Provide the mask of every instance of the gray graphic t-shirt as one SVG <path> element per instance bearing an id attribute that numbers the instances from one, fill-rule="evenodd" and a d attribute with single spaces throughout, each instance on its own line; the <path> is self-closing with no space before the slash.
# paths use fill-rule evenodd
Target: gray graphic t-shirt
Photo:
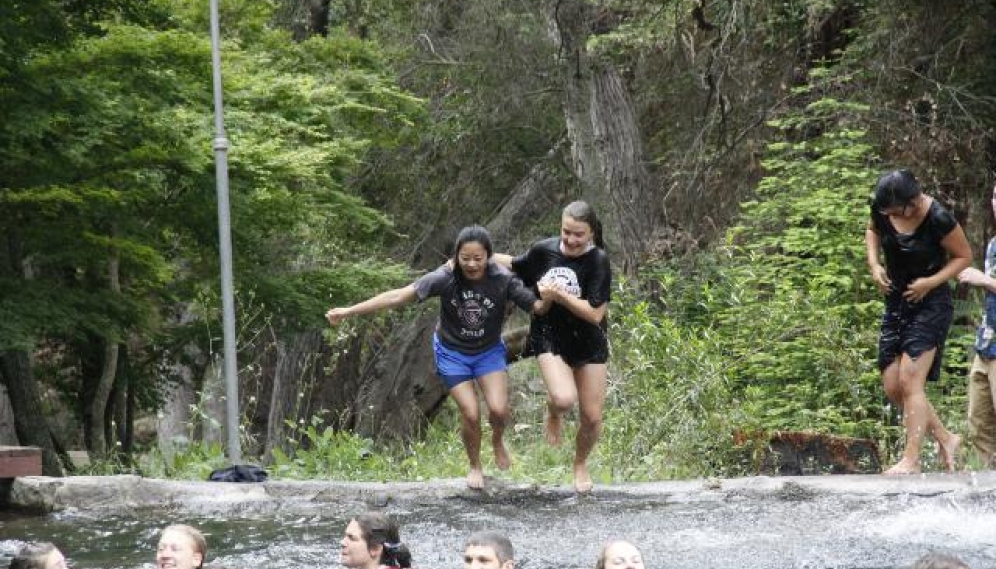
<path id="1" fill-rule="evenodd" d="M 466 354 L 475 354 L 483 352 L 495 345 L 500 340 L 505 314 L 506 303 L 509 299 L 524 310 L 529 311 L 537 299 L 534 293 L 523 285 L 522 281 L 506 269 L 490 261 L 487 274 L 483 279 L 476 281 L 458 278 L 450 268 L 444 265 L 420 278 L 414 283 L 417 299 L 421 302 L 432 296 L 440 296 L 440 314 L 436 332 L 444 345 Z"/>

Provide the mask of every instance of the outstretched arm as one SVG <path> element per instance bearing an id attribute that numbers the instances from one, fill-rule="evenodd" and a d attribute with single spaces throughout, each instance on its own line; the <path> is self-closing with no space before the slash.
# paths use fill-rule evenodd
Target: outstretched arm
<path id="1" fill-rule="evenodd" d="M 414 302 L 417 297 L 414 285 L 409 285 L 405 287 L 384 292 L 364 301 L 347 307 L 335 307 L 326 312 L 326 317 L 331 325 L 336 325 L 347 317 L 352 316 L 371 313 L 379 310 L 392 308 Z"/>
<path id="2" fill-rule="evenodd" d="M 958 276 L 959 282 L 973 286 L 981 287 L 990 292 L 996 293 L 996 279 L 987 275 L 982 271 L 973 267 L 969 267 L 962 271 Z"/>

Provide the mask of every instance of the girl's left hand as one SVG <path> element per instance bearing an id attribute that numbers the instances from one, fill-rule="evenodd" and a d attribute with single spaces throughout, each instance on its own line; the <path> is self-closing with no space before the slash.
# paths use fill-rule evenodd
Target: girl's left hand
<path id="1" fill-rule="evenodd" d="M 920 302 L 934 287 L 927 278 L 918 278 L 909 284 L 903 296 L 908 302 Z"/>

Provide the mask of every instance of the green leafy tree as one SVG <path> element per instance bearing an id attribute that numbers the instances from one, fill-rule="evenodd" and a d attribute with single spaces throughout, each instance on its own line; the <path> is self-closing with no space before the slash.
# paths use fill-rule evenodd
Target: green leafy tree
<path id="1" fill-rule="evenodd" d="M 151 343 L 183 331 L 169 327 L 176 302 L 206 301 L 204 314 L 214 315 L 217 266 L 209 47 L 206 31 L 192 28 L 198 19 L 178 19 L 153 27 L 118 21 L 95 24 L 93 34 L 23 49 L 4 84 L 8 106 L 0 133 L 2 165 L 0 223 L 6 243 L 0 289 L 5 318 L 0 326 L 0 344 L 13 351 L 7 384 L 34 385 L 29 363 L 37 345 L 54 341 L 68 345 L 77 369 L 88 448 L 98 457 L 109 449 L 108 406 L 123 342 L 130 340 L 135 365 L 153 358 Z M 225 46 L 229 135 L 233 142 L 231 166 L 233 220 L 239 289 L 262 300 L 271 320 L 298 327 L 319 320 L 329 294 L 344 294 L 394 274 L 394 268 L 372 272 L 365 264 L 390 232 L 387 218 L 363 204 L 349 188 L 349 178 L 370 149 L 402 142 L 417 122 L 422 102 L 394 87 L 373 45 L 348 37 L 292 43 L 286 33 L 266 27 L 267 11 L 247 3 L 231 8 L 244 17 Z M 181 17 L 194 3 L 175 7 Z M 26 408 L 19 397 L 15 410 Z"/>

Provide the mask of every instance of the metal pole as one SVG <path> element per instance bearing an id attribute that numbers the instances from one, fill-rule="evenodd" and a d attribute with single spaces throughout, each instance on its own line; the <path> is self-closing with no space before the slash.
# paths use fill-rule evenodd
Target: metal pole
<path id="1" fill-rule="evenodd" d="M 210 0 L 210 11 L 215 130 L 216 135 L 213 141 L 216 163 L 217 205 L 218 210 L 222 300 L 223 306 L 224 365 L 226 391 L 226 423 L 228 455 L 232 464 L 241 464 L 241 452 L 239 440 L 239 411 L 234 302 L 231 233 L 227 154 L 228 144 L 224 126 L 218 0 Z"/>

